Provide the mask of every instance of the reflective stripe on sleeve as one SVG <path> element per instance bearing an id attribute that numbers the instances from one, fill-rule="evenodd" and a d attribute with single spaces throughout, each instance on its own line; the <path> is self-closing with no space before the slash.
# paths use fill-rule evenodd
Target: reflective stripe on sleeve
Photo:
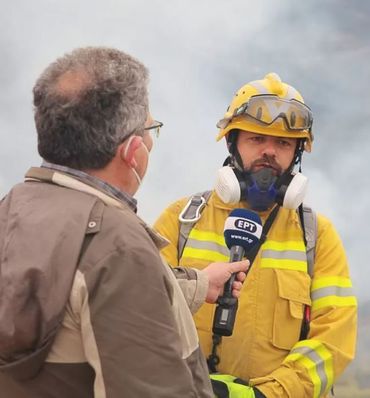
<path id="1" fill-rule="evenodd" d="M 319 340 L 304 340 L 297 343 L 293 348 L 290 353 L 285 359 L 283 363 L 295 362 L 307 369 L 309 375 L 314 387 L 314 397 L 317 398 L 328 392 L 333 384 L 334 376 L 332 354 Z"/>
<path id="2" fill-rule="evenodd" d="M 350 279 L 346 277 L 334 276 L 336 277 L 326 277 L 313 279 L 311 291 L 312 305 L 312 311 L 331 306 L 337 307 L 356 306 L 357 302 L 356 298 L 353 294 L 352 284 Z"/>

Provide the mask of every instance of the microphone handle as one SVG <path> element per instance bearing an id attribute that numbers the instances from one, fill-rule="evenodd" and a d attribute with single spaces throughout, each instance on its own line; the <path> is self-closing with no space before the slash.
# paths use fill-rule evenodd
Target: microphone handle
<path id="1" fill-rule="evenodd" d="M 213 326 L 212 330 L 214 334 L 222 336 L 231 336 L 233 331 L 236 316 L 238 305 L 238 300 L 232 296 L 232 284 L 235 279 L 236 275 L 235 272 L 225 284 L 223 295 L 218 298 L 215 312 L 213 322 Z M 240 261 L 244 257 L 245 249 L 241 246 L 232 246 L 230 250 L 230 262 Z"/>
<path id="2" fill-rule="evenodd" d="M 245 254 L 245 249 L 241 246 L 232 246 L 230 249 L 230 261 L 228 262 L 233 262 L 240 261 L 242 260 Z M 234 272 L 224 286 L 224 291 L 222 297 L 232 298 L 232 285 L 235 280 L 236 276 Z"/>

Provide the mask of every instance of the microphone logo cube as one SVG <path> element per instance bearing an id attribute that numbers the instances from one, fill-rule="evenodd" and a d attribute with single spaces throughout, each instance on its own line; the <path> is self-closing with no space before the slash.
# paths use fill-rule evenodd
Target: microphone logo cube
<path id="1" fill-rule="evenodd" d="M 255 233 L 257 230 L 257 225 L 253 222 L 249 220 L 243 219 L 236 219 L 234 224 L 237 229 L 240 229 L 251 233 Z"/>
<path id="2" fill-rule="evenodd" d="M 234 209 L 226 220 L 225 222 L 224 231 L 225 243 L 229 249 L 233 246 L 242 246 L 247 253 L 259 240 L 262 234 L 262 223 L 258 214 L 246 209 Z"/>

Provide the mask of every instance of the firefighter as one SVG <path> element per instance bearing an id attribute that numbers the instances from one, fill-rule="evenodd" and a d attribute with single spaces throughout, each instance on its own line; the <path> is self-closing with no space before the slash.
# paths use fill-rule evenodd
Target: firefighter
<path id="1" fill-rule="evenodd" d="M 257 212 L 263 222 L 266 239 L 261 242 L 242 289 L 233 334 L 229 337 L 220 337 L 212 333 L 214 306 L 206 304 L 194 316 L 202 348 L 207 357 L 211 372 L 218 372 L 214 385 L 223 383 L 231 397 L 275 397 L 288 398 L 325 397 L 336 380 L 354 357 L 356 338 L 357 308 L 345 252 L 339 236 L 331 222 L 325 217 L 317 214 L 303 203 L 308 179 L 302 174 L 301 163 L 303 152 L 311 152 L 313 140 L 312 125 L 314 116 L 300 94 L 295 88 L 283 82 L 277 74 L 271 72 L 261 80 L 249 82 L 238 90 L 224 116 L 218 123 L 219 131 L 217 140 L 226 139 L 228 157 L 218 172 L 214 190 L 179 200 L 166 208 L 155 224 L 155 229 L 171 243 L 161 251 L 171 265 L 203 268 L 213 261 L 227 261 L 230 255 L 223 238 L 225 220 L 234 208 L 244 208 Z"/>

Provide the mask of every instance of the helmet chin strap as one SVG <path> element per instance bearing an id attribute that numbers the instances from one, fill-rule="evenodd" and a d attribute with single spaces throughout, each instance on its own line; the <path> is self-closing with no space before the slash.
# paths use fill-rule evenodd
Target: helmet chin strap
<path id="1" fill-rule="evenodd" d="M 299 139 L 297 145 L 295 153 L 292 164 L 290 165 L 289 169 L 292 171 L 295 165 L 298 165 L 299 171 L 300 173 L 302 170 L 302 159 L 304 148 L 305 143 L 305 139 Z"/>
<path id="2" fill-rule="evenodd" d="M 228 164 L 241 172 L 244 172 L 244 167 L 242 159 L 237 148 L 237 139 L 239 132 L 238 130 L 234 130 L 229 133 L 229 134 L 227 138 L 227 143 L 228 149 L 230 154 L 226 160 L 225 159 L 224 165 Z"/>

